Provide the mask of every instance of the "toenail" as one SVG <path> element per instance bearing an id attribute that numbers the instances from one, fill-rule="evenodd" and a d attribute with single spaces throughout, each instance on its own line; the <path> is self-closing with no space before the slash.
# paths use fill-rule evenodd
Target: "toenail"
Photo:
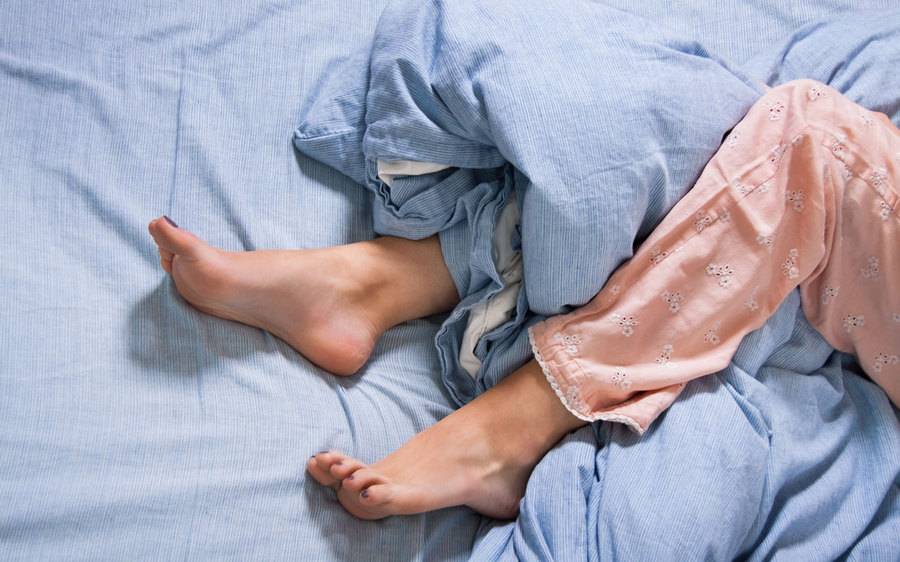
<path id="1" fill-rule="evenodd" d="M 178 228 L 178 225 L 171 219 L 168 216 L 164 215 L 163 214 L 163 218 L 171 225 L 176 228 Z"/>
<path id="2" fill-rule="evenodd" d="M 354 479 L 354 475 L 351 474 L 351 475 L 346 478 L 346 480 L 352 480 Z"/>
<path id="3" fill-rule="evenodd" d="M 361 496 L 364 498 L 368 498 L 368 490 L 366 489 L 361 492 Z"/>
<path id="4" fill-rule="evenodd" d="M 316 454 L 324 454 L 330 452 L 327 450 L 323 450 L 321 451 L 320 451 Z"/>
<path id="5" fill-rule="evenodd" d="M 343 461 L 341 460 L 339 460 L 334 463 L 335 466 L 342 465 L 343 463 Z"/>

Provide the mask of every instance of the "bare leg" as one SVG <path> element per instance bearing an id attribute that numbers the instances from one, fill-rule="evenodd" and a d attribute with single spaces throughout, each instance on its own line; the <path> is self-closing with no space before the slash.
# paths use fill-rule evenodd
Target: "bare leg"
<path id="1" fill-rule="evenodd" d="M 459 301 L 455 286 L 445 265 L 437 237 L 416 241 L 388 237 L 325 249 L 228 252 L 213 248 L 192 234 L 162 217 L 149 223 L 149 231 L 158 245 L 162 268 L 172 275 L 179 292 L 187 301 L 203 312 L 264 329 L 279 337 L 322 368 L 340 375 L 352 375 L 366 362 L 381 334 L 390 327 L 408 320 L 450 310 Z"/>
<path id="2" fill-rule="evenodd" d="M 466 505 L 483 514 L 497 518 L 510 518 L 515 516 L 529 476 L 534 466 L 553 445 L 567 433 L 585 424 L 567 411 L 552 390 L 535 361 L 531 361 L 490 390 L 413 438 L 397 451 L 371 466 L 337 452 L 322 452 L 310 459 L 307 470 L 319 483 L 334 487 L 343 506 L 352 514 L 363 519 L 377 519 L 391 515 L 419 513 L 458 505 Z"/>
<path id="3" fill-rule="evenodd" d="M 387 328 L 404 321 L 451 309 L 459 299 L 435 237 L 417 242 L 389 237 L 321 250 L 226 252 L 211 247 L 196 237 L 160 218 L 150 223 L 150 231 L 159 246 L 162 268 L 172 274 L 180 294 L 201 311 L 266 329 L 280 337 L 323 368 L 339 374 L 352 374 L 366 361 L 377 339 Z M 409 441 L 399 450 L 371 466 L 336 452 L 319 453 L 310 460 L 307 471 L 321 484 L 334 487 L 344 508 L 360 518 L 375 519 L 397 514 L 411 514 L 464 504 L 486 515 L 501 518 L 514 517 L 533 466 L 566 433 L 584 424 L 563 407 L 533 360 L 486 393 Z"/>

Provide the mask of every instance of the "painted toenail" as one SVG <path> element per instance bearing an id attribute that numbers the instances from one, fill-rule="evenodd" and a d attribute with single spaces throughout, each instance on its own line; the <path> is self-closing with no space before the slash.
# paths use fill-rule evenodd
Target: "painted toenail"
<path id="1" fill-rule="evenodd" d="M 368 490 L 366 489 L 361 492 L 361 496 L 364 498 L 368 498 Z"/>
<path id="2" fill-rule="evenodd" d="M 163 214 L 163 218 L 172 226 L 176 228 L 178 228 L 178 225 L 171 219 L 168 216 L 164 215 Z"/>
<path id="3" fill-rule="evenodd" d="M 342 465 L 343 463 L 343 461 L 341 460 L 339 460 L 334 463 L 335 466 Z"/>

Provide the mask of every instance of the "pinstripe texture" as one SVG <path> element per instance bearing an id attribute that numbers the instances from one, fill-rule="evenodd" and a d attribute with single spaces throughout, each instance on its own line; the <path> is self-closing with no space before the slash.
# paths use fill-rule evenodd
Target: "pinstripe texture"
<path id="1" fill-rule="evenodd" d="M 366 185 L 376 194 L 375 223 L 377 232 L 415 238 L 439 231 L 444 254 L 463 299 L 436 337 L 446 384 L 457 403 L 468 401 L 529 357 L 522 330 L 539 314 L 554 314 L 585 302 L 689 187 L 727 131 L 764 89 L 759 77 L 774 84 L 795 73 L 829 81 L 853 98 L 898 118 L 899 87 L 891 62 L 900 57 L 900 14 L 875 12 L 808 25 L 781 44 L 768 45 L 741 71 L 702 46 L 631 14 L 596 3 L 544 2 L 540 4 L 464 2 L 396 2 L 380 19 L 369 68 L 369 90 L 357 109 L 365 114 L 365 134 L 354 129 L 355 156 L 339 155 L 349 144 L 309 143 L 318 120 L 306 113 L 296 141 L 300 150 L 342 169 L 367 157 Z M 698 382 L 648 440 L 640 442 L 618 430 L 603 430 L 597 459 L 585 453 L 583 431 L 568 455 L 555 450 L 535 471 L 517 524 L 497 526 L 480 541 L 472 559 L 727 559 L 740 555 L 762 560 L 775 554 L 793 559 L 836 558 L 853 548 L 856 556 L 891 556 L 896 549 L 888 538 L 898 525 L 896 485 L 900 433 L 891 407 L 881 392 L 845 369 L 799 314 L 798 299 L 791 297 L 762 329 L 746 340 L 728 370 Z M 513 189 L 522 205 L 522 221 L 512 245 L 523 250 L 525 286 L 513 318 L 481 339 L 476 350 L 483 366 L 474 381 L 458 364 L 459 345 L 469 309 L 504 286 L 494 264 L 493 239 L 499 210 Z M 373 173 L 375 160 L 411 160 L 460 167 L 428 176 L 395 177 L 387 187 Z M 497 178 L 471 169 L 495 167 L 498 155 L 514 165 Z M 750 56 L 740 40 L 727 50 L 739 61 Z M 836 488 L 847 494 L 843 499 L 823 502 Z M 860 459 L 866 459 L 865 480 L 856 477 Z"/>
<path id="2" fill-rule="evenodd" d="M 450 411 L 430 342 L 438 325 L 418 321 L 389 332 L 363 377 L 339 380 L 316 369 L 282 343 L 262 332 L 198 314 L 182 302 L 160 269 L 145 223 L 162 212 L 216 244 L 235 249 L 308 247 L 338 244 L 373 236 L 367 195 L 343 175 L 294 153 L 290 138 L 303 98 L 326 68 L 371 35 L 379 5 L 350 1 L 126 4 L 93 1 L 4 3 L 0 15 L 0 242 L 0 560 L 450 560 L 466 558 L 479 518 L 463 509 L 362 525 L 343 511 L 332 493 L 305 479 L 304 466 L 311 453 L 333 446 L 374 461 Z"/>
<path id="3" fill-rule="evenodd" d="M 0 322 L 0 560 L 456 560 L 468 557 L 481 520 L 463 509 L 362 524 L 345 514 L 329 491 L 304 481 L 303 465 L 311 451 L 339 447 L 368 461 L 383 456 L 452 408 L 431 343 L 440 326 L 434 321 L 417 321 L 388 332 L 362 377 L 336 381 L 263 332 L 197 314 L 182 302 L 161 273 L 144 225 L 162 212 L 217 244 L 232 249 L 319 247 L 373 236 L 371 197 L 350 180 L 366 178 L 359 137 L 332 135 L 359 126 L 358 79 L 366 78 L 368 57 L 350 73 L 337 110 L 319 80 L 368 47 L 382 3 L 362 0 L 135 2 L 11 0 L 0 9 Z M 787 304 L 782 316 L 747 346 L 739 364 L 749 374 L 769 360 L 766 376 L 734 373 L 711 379 L 666 415 L 675 421 L 638 448 L 614 434 L 599 454 L 589 429 L 574 435 L 539 467 L 518 524 L 487 526 L 473 558 L 589 559 L 640 556 L 616 531 L 647 537 L 646 515 L 736 488 L 744 494 L 759 482 L 758 467 L 771 483 L 759 502 L 775 519 L 755 518 L 743 503 L 710 501 L 696 531 L 705 541 L 689 553 L 739 544 L 722 538 L 731 528 L 724 507 L 753 531 L 740 547 L 766 554 L 791 537 L 808 532 L 803 502 L 830 502 L 836 490 L 846 499 L 848 521 L 857 522 L 886 496 L 859 548 L 864 560 L 897 535 L 885 521 L 896 514 L 896 497 L 885 494 L 888 471 L 852 475 L 870 492 L 840 488 L 829 479 L 809 495 L 795 493 L 793 473 L 819 474 L 802 461 L 844 448 L 833 462 L 840 477 L 895 446 L 890 435 L 870 431 L 885 415 L 870 385 L 853 378 L 845 392 L 837 375 L 808 376 L 828 354 L 792 324 L 797 303 Z M 730 18 L 735 2 L 704 3 L 704 12 L 692 4 L 641 8 L 743 60 L 789 30 L 835 6 L 812 2 L 776 8 L 740 2 L 740 17 Z M 842 429 L 789 462 L 761 450 L 767 419 L 788 427 L 813 409 L 792 416 L 798 395 L 832 400 L 831 419 Z M 289 143 L 292 129 L 309 107 L 330 114 L 321 130 L 344 144 L 322 159 L 344 173 L 295 153 Z M 465 220 L 446 229 L 445 253 L 457 268 L 457 280 L 479 286 L 492 269 L 488 253 L 460 268 L 473 241 Z M 708 439 L 680 442 L 698 422 L 729 425 L 733 447 Z M 517 331 L 516 350 L 488 361 L 505 373 L 524 355 L 524 333 Z M 696 522 L 682 511 L 659 524 L 671 537 Z M 684 464 L 716 446 L 731 464 Z M 709 478 L 741 465 L 749 480 Z M 663 498 L 644 491 L 650 478 L 674 493 Z M 812 439 L 801 433 L 784 438 L 783 452 Z M 750 414 L 758 401 L 769 417 Z M 658 468 L 686 465 L 677 475 Z"/>

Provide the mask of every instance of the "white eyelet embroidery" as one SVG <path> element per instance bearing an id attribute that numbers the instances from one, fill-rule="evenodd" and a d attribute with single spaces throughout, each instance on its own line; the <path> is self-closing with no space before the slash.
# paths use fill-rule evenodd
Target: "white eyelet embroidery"
<path id="1" fill-rule="evenodd" d="M 785 152 L 786 148 L 783 144 L 780 144 L 771 150 L 768 157 L 769 161 L 773 166 L 777 166 L 781 160 Z"/>
<path id="2" fill-rule="evenodd" d="M 796 146 L 803 142 L 803 141 L 805 137 L 803 134 L 798 134 L 791 139 L 791 144 L 792 146 Z"/>
<path id="3" fill-rule="evenodd" d="M 796 248 L 789 250 L 788 257 L 782 265 L 782 273 L 789 279 L 795 279 L 799 277 L 799 270 L 796 265 L 799 255 L 799 251 Z"/>
<path id="4" fill-rule="evenodd" d="M 624 371 L 617 369 L 614 373 L 610 378 L 613 384 L 624 391 L 627 391 L 631 388 L 632 384 L 627 375 Z"/>
<path id="5" fill-rule="evenodd" d="M 802 212 L 804 209 L 804 202 L 805 196 L 803 192 L 798 190 L 793 191 L 786 191 L 786 202 L 791 203 L 795 212 Z"/>
<path id="6" fill-rule="evenodd" d="M 658 247 L 651 250 L 650 260 L 653 265 L 657 265 L 662 261 L 669 255 L 669 251 L 663 251 Z"/>
<path id="7" fill-rule="evenodd" d="M 639 322 L 634 316 L 628 315 L 613 314 L 612 319 L 621 329 L 621 333 L 626 337 L 631 337 L 634 333 L 634 327 L 640 324 Z"/>
<path id="8" fill-rule="evenodd" d="M 853 332 L 854 329 L 865 326 L 865 317 L 862 315 L 856 315 L 848 314 L 843 321 L 843 325 L 845 332 L 849 334 Z"/>
<path id="9" fill-rule="evenodd" d="M 736 190 L 742 195 L 746 195 L 750 193 L 751 189 L 748 185 L 744 184 L 739 177 L 734 177 L 731 182 L 732 187 Z"/>
<path id="10" fill-rule="evenodd" d="M 706 274 L 709 276 L 713 276 L 717 277 L 719 286 L 723 288 L 729 288 L 732 284 L 734 280 L 734 270 L 730 265 L 726 264 L 720 265 L 710 263 L 706 268 Z"/>
<path id="11" fill-rule="evenodd" d="M 731 211 L 724 207 L 719 210 L 718 221 L 724 224 L 730 223 L 731 219 Z"/>
<path id="12" fill-rule="evenodd" d="M 817 86 L 811 86 L 807 92 L 807 96 L 810 101 L 815 101 L 824 96 L 825 96 L 825 93 L 821 87 Z"/>
<path id="13" fill-rule="evenodd" d="M 833 155 L 839 160 L 844 161 L 846 154 L 846 148 L 843 143 L 847 139 L 846 135 L 841 134 L 833 137 L 832 143 L 830 147 Z"/>
<path id="14" fill-rule="evenodd" d="M 880 274 L 880 264 L 878 258 L 874 256 L 870 256 L 868 259 L 868 264 L 865 268 L 861 268 L 860 272 L 864 278 L 869 279 L 877 279 Z"/>
<path id="15" fill-rule="evenodd" d="M 877 211 L 879 216 L 882 221 L 886 221 L 889 219 L 892 208 L 884 201 L 879 201 L 879 203 Z"/>
<path id="16" fill-rule="evenodd" d="M 764 235 L 758 235 L 756 239 L 757 243 L 765 247 L 770 254 L 773 251 L 774 235 L 762 236 Z"/>
<path id="17" fill-rule="evenodd" d="M 661 296 L 668 306 L 671 313 L 676 314 L 680 311 L 682 302 L 683 302 L 683 297 L 681 293 L 676 291 L 676 292 L 665 291 Z"/>
<path id="18" fill-rule="evenodd" d="M 781 119 L 785 111 L 785 107 L 783 103 L 779 100 L 775 100 L 768 103 L 768 119 L 771 121 L 777 121 Z"/>
<path id="19" fill-rule="evenodd" d="M 842 178 L 845 182 L 850 180 L 854 176 L 852 169 L 846 163 L 842 163 L 843 165 L 841 173 Z"/>
<path id="20" fill-rule="evenodd" d="M 771 180 L 767 180 L 761 184 L 757 187 L 756 192 L 763 194 L 767 193 L 771 188 L 772 184 Z"/>
<path id="21" fill-rule="evenodd" d="M 717 321 L 713 327 L 707 330 L 704 336 L 704 342 L 713 345 L 718 345 L 720 342 L 720 338 L 717 333 L 720 327 L 720 322 Z"/>
<path id="22" fill-rule="evenodd" d="M 835 299 L 836 299 L 839 293 L 839 287 L 831 287 L 827 286 L 823 288 L 821 298 L 821 302 L 824 306 L 830 303 Z"/>
<path id="23" fill-rule="evenodd" d="M 731 149 L 735 149 L 737 146 L 741 136 L 738 132 L 733 130 L 726 141 L 726 145 Z"/>
<path id="24" fill-rule="evenodd" d="M 665 344 L 662 349 L 662 351 L 655 362 L 661 365 L 666 365 L 670 362 L 674 347 L 670 344 Z"/>
<path id="25" fill-rule="evenodd" d="M 558 333 L 554 336 L 556 340 L 564 345 L 566 352 L 570 355 L 577 355 L 579 351 L 579 347 L 582 343 L 582 338 L 577 335 L 565 335 Z"/>
<path id="26" fill-rule="evenodd" d="M 874 126 L 875 122 L 873 118 L 869 114 L 869 113 L 864 110 L 860 110 L 859 116 L 865 126 L 870 127 Z"/>
<path id="27" fill-rule="evenodd" d="M 566 392 L 566 403 L 570 405 L 575 410 L 579 412 L 589 412 L 590 410 L 589 406 L 584 401 L 581 397 L 581 395 L 576 386 L 570 386 Z"/>
<path id="28" fill-rule="evenodd" d="M 880 195 L 884 195 L 887 188 L 887 170 L 882 167 L 877 167 L 870 170 L 869 177 L 869 181 Z"/>
<path id="29" fill-rule="evenodd" d="M 756 297 L 758 291 L 758 287 L 754 287 L 747 299 L 744 302 L 744 307 L 751 311 L 758 311 L 759 307 Z"/>
<path id="30" fill-rule="evenodd" d="M 878 353 L 875 357 L 873 368 L 874 372 L 881 372 L 884 366 L 895 365 L 900 362 L 900 358 L 896 355 L 888 355 L 884 353 Z"/>
<path id="31" fill-rule="evenodd" d="M 706 227 L 712 224 L 714 220 L 712 216 L 701 210 L 696 213 L 695 218 L 694 224 L 695 230 L 699 233 L 703 231 Z"/>

